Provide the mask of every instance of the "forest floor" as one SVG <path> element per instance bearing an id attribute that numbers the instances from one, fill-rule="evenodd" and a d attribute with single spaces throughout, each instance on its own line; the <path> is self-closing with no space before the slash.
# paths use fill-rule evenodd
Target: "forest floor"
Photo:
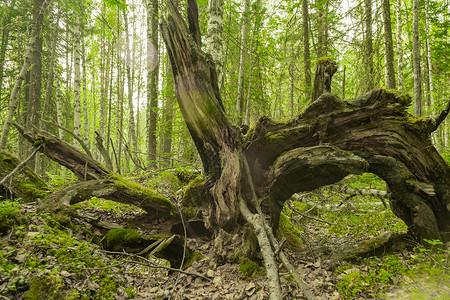
<path id="1" fill-rule="evenodd" d="M 187 242 L 190 249 L 201 254 L 186 271 L 208 278 L 171 271 L 157 266 L 169 267 L 169 262 L 149 256 L 142 259 L 125 254 L 109 254 L 101 248 L 102 232 L 83 219 L 52 216 L 36 212 L 34 204 L 22 204 L 12 201 L 2 201 L 0 209 L 0 218 L 16 218 L 16 225 L 1 230 L 8 233 L 0 237 L 0 299 L 266 299 L 268 294 L 264 269 L 258 265 L 238 263 L 217 265 L 211 260 L 214 241 L 189 238 Z M 379 257 L 354 258 L 349 261 L 338 261 L 324 257 L 323 253 L 332 253 L 342 246 L 375 236 L 387 230 L 404 230 L 404 226 L 387 210 L 381 206 L 363 210 L 358 204 L 370 202 L 365 200 L 357 200 L 342 206 L 333 207 L 331 199 L 337 195 L 322 191 L 303 195 L 303 201 L 315 201 L 316 206 L 308 207 L 309 214 L 315 210 L 315 220 L 303 218 L 287 208 L 284 212 L 301 231 L 302 245 L 297 248 L 287 246 L 285 252 L 299 273 L 318 299 L 450 299 L 450 281 L 448 251 L 433 251 L 420 246 L 394 253 L 387 253 Z M 108 223 L 126 224 L 139 213 L 129 208 L 97 199 L 95 203 L 79 205 L 92 216 Z M 285 299 L 305 299 L 289 274 L 282 267 L 280 276 Z M 152 232 L 137 228 L 140 233 L 148 235 Z M 237 234 L 232 240 L 240 240 L 241 236 Z"/>

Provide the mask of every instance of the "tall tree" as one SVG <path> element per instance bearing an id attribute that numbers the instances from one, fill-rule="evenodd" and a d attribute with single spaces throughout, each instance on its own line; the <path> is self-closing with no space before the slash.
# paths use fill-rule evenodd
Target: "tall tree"
<path id="1" fill-rule="evenodd" d="M 383 0 L 382 7 L 383 5 L 383 14 L 384 34 L 385 56 L 385 61 L 386 87 L 389 89 L 395 89 L 396 87 L 395 79 L 394 62 L 393 44 L 392 37 L 391 21 L 390 8 L 390 0 Z"/>
<path id="2" fill-rule="evenodd" d="M 158 0 L 147 0 L 147 77 L 147 160 L 152 162 L 156 161 L 157 138 L 156 134 L 157 124 L 158 89 L 159 71 L 158 42 Z"/>
<path id="3" fill-rule="evenodd" d="M 429 109 L 434 102 L 434 96 L 433 98 L 434 89 L 432 71 L 431 55 L 430 38 L 430 26 L 429 21 L 430 23 L 429 12 L 429 0 L 425 0 L 425 21 L 426 43 L 426 58 L 427 58 L 426 62 L 427 70 L 426 75 L 427 89 L 428 87 L 427 94 L 427 105 Z"/>
<path id="4" fill-rule="evenodd" d="M 244 0 L 244 7 L 242 15 L 242 29 L 240 49 L 240 57 L 239 70 L 238 81 L 237 104 L 237 114 L 238 116 L 237 125 L 240 126 L 243 124 L 244 112 L 244 85 L 246 60 L 247 48 L 248 28 L 249 6 L 250 0 Z"/>
<path id="5" fill-rule="evenodd" d="M 129 36 L 129 29 L 127 13 L 124 9 L 123 11 L 125 30 L 125 34 L 126 42 L 125 40 L 126 52 L 126 64 L 128 97 L 129 117 L 129 140 L 128 144 L 132 146 L 132 151 L 137 151 L 137 142 L 135 128 L 134 112 L 133 95 L 133 78 L 132 74 L 131 69 L 132 62 L 130 53 L 131 51 Z"/>
<path id="6" fill-rule="evenodd" d="M 326 57 L 328 54 L 328 26 L 329 28 L 328 19 L 328 8 L 329 4 L 328 0 L 316 0 L 316 8 L 318 12 L 318 16 L 316 24 L 318 29 L 317 48 L 317 57 L 321 58 L 322 57 Z"/>
<path id="7" fill-rule="evenodd" d="M 302 16 L 303 50 L 304 63 L 305 87 L 305 98 L 307 102 L 310 100 L 311 91 L 312 87 L 311 80 L 311 62 L 309 44 L 309 17 L 308 0 L 302 0 Z"/>
<path id="8" fill-rule="evenodd" d="M 39 3 L 39 0 L 36 0 L 35 5 L 39 5 L 34 9 L 38 11 L 38 13 L 34 15 L 34 25 L 30 37 L 25 56 L 24 62 L 17 78 L 14 85 L 10 98 L 8 106 L 8 113 L 2 129 L 0 140 L 0 149 L 4 149 L 7 143 L 10 127 L 16 109 L 17 103 L 17 98 L 19 95 L 20 86 L 25 79 L 28 69 L 35 61 L 36 57 L 35 50 L 40 48 L 42 50 L 42 38 L 40 38 L 40 34 L 45 12 L 51 0 L 47 0 L 42 3 Z M 40 51 L 39 56 L 40 58 Z"/>
<path id="9" fill-rule="evenodd" d="M 422 89 L 421 84 L 422 86 L 421 71 L 420 53 L 419 32 L 419 0 L 413 0 L 413 65 L 414 87 L 414 110 L 415 116 L 419 117 L 422 116 Z"/>
<path id="10" fill-rule="evenodd" d="M 402 42 L 403 44 L 402 31 L 402 0 L 397 0 L 397 7 L 396 5 L 397 11 L 397 64 L 398 80 L 399 90 L 402 91 L 404 90 L 403 67 L 403 49 Z"/>
<path id="11" fill-rule="evenodd" d="M 372 0 L 364 0 L 365 6 L 365 65 L 366 87 L 366 92 L 374 88 L 374 81 L 373 58 L 373 51 L 372 28 Z"/>
<path id="12" fill-rule="evenodd" d="M 224 57 L 223 44 L 223 0 L 208 0 L 208 14 L 207 33 L 205 39 L 206 48 L 206 52 L 210 54 L 214 60 L 216 66 L 216 70 L 218 79 L 219 89 L 222 85 L 223 77 L 223 63 Z"/>
<path id="13" fill-rule="evenodd" d="M 73 82 L 74 94 L 73 106 L 74 112 L 73 131 L 76 136 L 81 137 L 81 102 L 80 98 L 81 94 L 81 25 L 81 21 L 79 8 L 77 5 L 74 12 L 75 16 L 74 33 L 74 84 Z M 79 142 L 75 138 L 74 143 L 75 147 L 79 147 Z"/>

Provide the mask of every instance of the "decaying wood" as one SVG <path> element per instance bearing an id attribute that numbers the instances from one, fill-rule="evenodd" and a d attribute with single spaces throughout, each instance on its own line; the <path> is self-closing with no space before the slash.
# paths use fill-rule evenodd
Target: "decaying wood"
<path id="1" fill-rule="evenodd" d="M 10 196 L 16 198 L 20 198 L 25 202 L 32 202 L 44 198 L 50 194 L 51 190 L 44 181 L 37 176 L 34 172 L 16 157 L 0 149 L 0 178 L 2 178 L 0 185 L 0 194 L 4 194 L 1 196 Z"/>
<path id="2" fill-rule="evenodd" d="M 316 64 L 316 71 L 315 75 L 311 103 L 318 99 L 322 94 L 331 92 L 331 85 L 332 77 L 337 70 L 337 64 L 333 61 L 327 57 L 323 57 L 318 60 Z"/>
<path id="3" fill-rule="evenodd" d="M 3 177 L 0 181 L 0 185 L 4 185 L 10 177 L 11 177 L 22 169 L 26 164 L 29 161 L 36 155 L 39 150 L 41 146 L 40 144 L 38 147 L 34 149 L 30 155 L 22 162 L 15 167 L 10 173 Z"/>
<path id="4" fill-rule="evenodd" d="M 52 134 L 42 130 L 36 129 L 33 132 L 16 123 L 12 123 L 22 135 L 33 145 L 37 146 L 42 144 L 42 152 L 51 159 L 61 164 L 73 172 L 79 180 L 83 181 L 90 180 L 101 179 L 108 175 L 111 172 L 92 158 L 87 155 L 82 153 L 72 146 L 53 135 Z"/>

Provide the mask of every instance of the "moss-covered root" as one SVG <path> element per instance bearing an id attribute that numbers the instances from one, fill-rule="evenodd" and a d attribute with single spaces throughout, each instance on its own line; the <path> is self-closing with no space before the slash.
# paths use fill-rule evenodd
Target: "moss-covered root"
<path id="1" fill-rule="evenodd" d="M 38 199 L 42 199 L 49 195 L 50 189 L 42 179 L 29 168 L 25 166 L 18 172 L 8 180 L 4 187 L 0 187 L 0 196 L 5 193 L 6 189 L 10 194 L 11 192 L 15 198 L 20 198 L 25 202 L 32 202 Z M 14 170 L 16 166 L 20 164 L 20 160 L 11 154 L 1 150 L 0 153 L 0 178 L 3 178 Z"/>
<path id="2" fill-rule="evenodd" d="M 120 252 L 124 251 L 128 253 L 142 254 L 151 253 L 158 257 L 168 260 L 173 268 L 179 268 L 181 265 L 184 249 L 183 239 L 176 235 L 158 235 L 148 236 L 139 234 L 136 230 L 133 229 L 117 228 L 109 230 L 106 235 L 103 244 L 105 248 L 110 251 Z M 199 254 L 194 252 L 186 247 L 183 269 L 189 267 L 195 260 L 199 258 Z"/>
<path id="3" fill-rule="evenodd" d="M 52 274 L 43 274 L 34 276 L 29 289 L 25 294 L 24 300 L 31 300 L 54 299 L 70 299 L 70 292 L 68 292 L 62 277 Z"/>

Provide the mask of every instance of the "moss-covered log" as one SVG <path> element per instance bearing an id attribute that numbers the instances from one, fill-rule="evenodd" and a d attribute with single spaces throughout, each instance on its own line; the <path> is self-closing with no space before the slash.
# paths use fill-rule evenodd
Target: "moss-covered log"
<path id="1" fill-rule="evenodd" d="M 44 198 L 50 194 L 51 190 L 44 181 L 29 168 L 25 166 L 6 181 L 0 188 L 0 194 L 6 197 L 10 196 L 16 198 L 21 198 L 24 202 L 29 202 Z M 19 159 L 11 154 L 1 150 L 0 153 L 0 179 L 1 179 L 10 174 L 21 162 Z"/>
<path id="2" fill-rule="evenodd" d="M 111 175 L 104 179 L 81 182 L 64 189 L 55 192 L 46 198 L 38 205 L 38 209 L 55 212 L 61 210 L 70 214 L 75 214 L 75 210 L 71 206 L 71 205 L 88 200 L 92 197 L 96 197 L 126 204 L 134 205 L 148 212 L 151 218 L 156 218 L 167 219 L 174 218 L 177 214 L 177 208 L 170 200 L 160 195 L 151 189 L 127 180 L 117 175 Z"/>

